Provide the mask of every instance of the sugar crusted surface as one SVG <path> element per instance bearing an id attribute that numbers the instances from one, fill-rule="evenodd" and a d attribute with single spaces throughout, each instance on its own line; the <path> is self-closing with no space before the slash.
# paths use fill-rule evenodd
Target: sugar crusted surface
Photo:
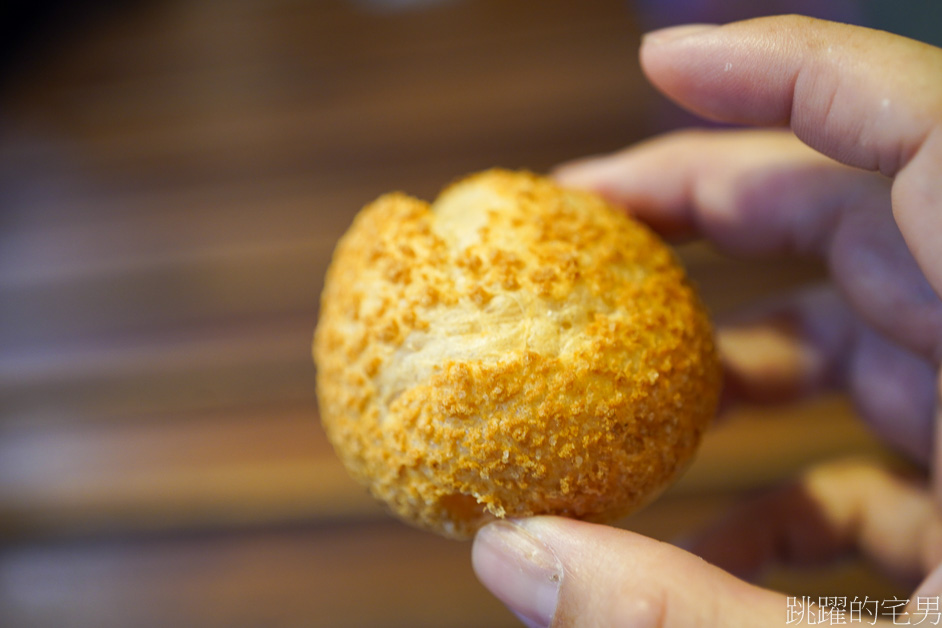
<path id="1" fill-rule="evenodd" d="M 334 446 L 350 472 L 405 520 L 453 538 L 467 538 L 488 519 L 551 513 L 597 521 L 614 520 L 643 505 L 672 481 L 689 462 L 715 410 L 721 378 L 708 317 L 670 249 L 648 230 L 589 193 L 564 189 L 534 174 L 491 170 L 454 183 L 431 205 L 400 193 L 386 195 L 364 208 L 337 247 L 325 284 L 314 347 L 322 421 Z"/>

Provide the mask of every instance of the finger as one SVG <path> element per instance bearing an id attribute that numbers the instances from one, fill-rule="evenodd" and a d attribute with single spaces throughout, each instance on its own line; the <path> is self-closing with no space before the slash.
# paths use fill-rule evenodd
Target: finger
<path id="1" fill-rule="evenodd" d="M 936 363 L 942 358 L 942 303 L 918 265 L 890 214 L 890 186 L 886 178 L 839 164 L 806 147 L 785 131 L 678 132 L 614 155 L 563 166 L 556 175 L 564 184 L 593 189 L 631 210 L 639 218 L 671 233 L 700 232 L 727 252 L 739 255 L 814 254 L 828 261 L 835 280 L 850 303 L 878 331 Z"/>
<path id="2" fill-rule="evenodd" d="M 555 170 L 554 176 L 565 185 L 593 190 L 669 237 L 703 235 L 728 252 L 748 255 L 786 253 L 821 253 L 828 241 L 835 216 L 860 195 L 860 188 L 887 183 L 874 183 L 874 176 L 837 164 L 801 143 L 790 133 L 782 131 L 677 131 L 608 156 L 591 158 L 565 164 Z"/>
<path id="3" fill-rule="evenodd" d="M 808 472 L 797 482 L 745 504 L 685 544 L 695 554 L 741 577 L 755 578 L 766 568 L 775 564 L 810 565 L 830 562 L 850 552 L 857 552 L 873 561 L 886 571 L 912 583 L 923 577 L 942 556 L 942 520 L 923 482 L 899 476 L 874 463 L 855 461 L 843 461 L 820 466 Z"/>
<path id="4" fill-rule="evenodd" d="M 896 220 L 915 258 L 919 263 L 936 292 L 942 294 L 942 247 L 937 246 L 942 239 L 942 222 L 938 219 L 942 210 L 942 128 L 936 127 L 926 138 L 919 152 L 899 174 L 893 188 L 893 209 Z"/>
<path id="5" fill-rule="evenodd" d="M 479 579 L 529 626 L 656 626 L 662 628 L 687 627 L 781 625 L 786 607 L 786 597 L 748 584 L 680 549 L 630 532 L 599 525 L 552 517 L 540 517 L 512 522 L 502 521 L 488 525 L 477 534 L 471 559 Z"/>
<path id="6" fill-rule="evenodd" d="M 942 175 L 942 81 L 942 49 L 887 33 L 797 16 L 781 16 L 740 22 L 721 27 L 670 29 L 649 34 L 641 48 L 641 65 L 653 83 L 683 105 L 703 115 L 723 120 L 762 125 L 790 125 L 796 135 L 816 150 L 846 164 L 898 177 L 894 190 L 894 215 L 914 255 L 937 292 L 942 290 L 942 255 L 937 244 L 942 238 Z"/>
<path id="7" fill-rule="evenodd" d="M 883 337 L 859 319 L 841 296 L 829 288 L 814 288 L 800 291 L 757 306 L 720 325 L 717 339 L 726 377 L 727 402 L 732 404 L 739 400 L 763 403 L 789 401 L 830 389 L 849 390 L 859 414 L 887 443 L 921 464 L 927 464 L 931 456 L 936 394 L 936 371 L 931 363 Z"/>
<path id="8" fill-rule="evenodd" d="M 879 31 L 799 16 L 775 16 L 712 27 L 667 29 L 647 35 L 640 52 L 642 66 L 651 81 L 669 96 L 699 114 L 727 121 L 759 125 L 791 125 L 797 136 L 822 153 L 849 164 L 894 176 L 919 149 L 927 134 L 942 119 L 942 86 L 937 79 L 942 65 L 942 50 L 919 42 Z"/>
<path id="9" fill-rule="evenodd" d="M 920 464 L 928 466 L 932 458 L 936 392 L 936 370 L 931 364 L 894 344 L 865 326 L 859 330 L 845 378 L 858 413 L 885 442 Z"/>
<path id="10" fill-rule="evenodd" d="M 933 436 L 933 449 L 931 463 L 931 479 L 932 491 L 935 497 L 937 503 L 942 504 L 942 370 L 937 375 L 936 386 L 935 390 L 936 394 L 936 402 L 934 411 L 933 424 L 935 428 Z M 942 574 L 940 574 L 940 584 L 942 584 Z"/>

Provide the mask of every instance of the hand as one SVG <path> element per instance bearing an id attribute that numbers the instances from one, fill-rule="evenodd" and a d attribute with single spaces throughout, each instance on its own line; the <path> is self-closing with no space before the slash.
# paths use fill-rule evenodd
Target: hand
<path id="1" fill-rule="evenodd" d="M 845 387 L 865 419 L 895 447 L 935 470 L 941 454 L 933 453 L 939 363 L 942 355 L 942 131 L 942 50 L 886 33 L 794 16 L 759 19 L 720 27 L 679 27 L 649 34 L 641 47 L 642 68 L 657 87 L 695 113 L 722 121 L 774 127 L 791 126 L 791 131 L 680 132 L 611 155 L 564 166 L 556 175 L 563 183 L 597 190 L 669 236 L 704 235 L 722 249 L 741 255 L 808 254 L 821 256 L 829 266 L 833 285 L 783 297 L 759 308 L 720 334 L 720 346 L 734 394 L 751 399 L 780 400 L 834 386 Z M 827 560 L 853 548 L 897 574 L 924 581 L 911 597 L 910 612 L 919 612 L 918 600 L 942 595 L 942 519 L 938 509 L 940 490 L 904 481 L 879 468 L 858 464 L 826 466 L 809 472 L 793 486 L 748 505 L 694 542 L 692 549 L 717 567 L 688 552 L 626 531 L 551 517 L 490 524 L 477 535 L 472 559 L 480 580 L 530 625 L 695 626 L 781 625 L 786 622 L 786 597 L 741 581 L 719 566 L 748 577 L 771 560 Z M 759 334 L 777 347 L 759 356 L 744 349 Z"/>

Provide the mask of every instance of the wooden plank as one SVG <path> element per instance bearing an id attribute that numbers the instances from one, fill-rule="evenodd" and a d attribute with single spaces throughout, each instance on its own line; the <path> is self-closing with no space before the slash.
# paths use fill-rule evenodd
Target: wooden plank
<path id="1" fill-rule="evenodd" d="M 94 339 L 37 349 L 0 358 L 0 415 L 4 422 L 38 421 L 61 422 L 77 419 L 103 420 L 213 408 L 263 404 L 312 403 L 314 398 L 314 369 L 310 351 L 313 329 L 311 317 L 302 316 L 258 321 L 231 321 L 210 326 L 168 330 L 142 337 Z"/>
<path id="2" fill-rule="evenodd" d="M 104 59 L 83 59 L 77 53 L 72 78 L 87 77 L 78 87 L 65 82 L 56 93 L 44 93 L 38 101 L 21 92 L 23 112 L 15 101 L 9 106 L 22 115 L 56 120 L 77 144 L 67 146 L 68 152 L 81 151 L 83 170 L 137 187 L 156 177 L 162 184 L 219 175 L 235 181 L 264 172 L 266 168 L 340 171 L 374 162 L 386 163 L 406 159 L 428 164 L 445 156 L 471 152 L 488 156 L 482 164 L 542 167 L 578 153 L 579 147 L 615 147 L 637 135 L 635 119 L 646 101 L 630 86 L 640 84 L 640 72 L 632 56 L 637 37 L 622 6 L 600 4 L 568 23 L 549 20 L 563 7 L 518 10 L 498 9 L 508 28 L 484 28 L 472 37 L 467 29 L 498 8 L 494 6 L 439 11 L 437 16 L 421 12 L 372 20 L 348 10 L 357 26 L 341 32 L 344 45 L 319 47 L 317 33 L 302 32 L 308 22 L 323 30 L 331 22 L 316 11 L 295 27 L 298 49 L 287 60 L 283 52 L 268 57 L 263 49 L 244 70 L 222 71 L 210 63 L 203 77 L 198 53 L 187 57 L 184 73 L 156 74 L 126 66 L 123 82 L 114 78 L 104 84 L 87 78 L 88 66 L 98 69 L 117 54 L 96 53 Z M 209 49 L 203 28 L 187 33 Z M 131 35 L 134 50 L 147 46 L 147 37 Z M 21 160 L 15 145 L 7 149 L 7 161 Z M 607 62 L 611 59 L 631 59 L 625 67 Z M 580 140 L 590 120 L 593 125 L 591 136 Z M 245 45 L 235 34 L 229 48 Z M 184 10 L 175 18 L 185 23 L 190 16 Z M 555 158 L 546 154 L 558 146 Z"/>
<path id="3" fill-rule="evenodd" d="M 331 249 L 301 240 L 270 245 L 263 243 L 243 246 L 194 248 L 165 259 L 161 252 L 118 258 L 113 266 L 96 267 L 97 259 L 84 266 L 63 264 L 61 274 L 47 267 L 55 275 L 38 279 L 39 268 L 29 281 L 0 290 L 6 301 L 0 309 L 0 364 L 19 359 L 28 360 L 28 355 L 111 336 L 119 343 L 132 336 L 164 335 L 178 327 L 184 335 L 195 335 L 200 330 L 241 321 L 266 320 L 273 324 L 294 318 L 307 330 L 298 348 L 309 343 Z"/>
<path id="4" fill-rule="evenodd" d="M 281 409 L 177 415 L 164 420 L 138 420 L 113 423 L 31 426 L 6 429 L 0 442 L 0 521 L 6 522 L 7 534 L 26 535 L 100 534 L 107 532 L 142 532 L 332 520 L 346 520 L 381 516 L 382 510 L 346 474 L 327 443 L 311 407 L 289 407 Z M 813 464 L 844 456 L 888 457 L 887 453 L 853 416 L 843 399 L 829 398 L 778 411 L 743 408 L 709 433 L 697 461 L 665 499 L 696 499 L 697 495 L 732 496 L 785 482 Z M 647 526 L 648 533 L 669 532 L 655 505 L 650 509 L 658 526 Z"/>
<path id="5" fill-rule="evenodd" d="M 216 7 L 213 2 L 188 3 L 177 0 L 123 11 L 116 10 L 88 28 L 87 36 L 65 42 L 69 54 L 49 60 L 39 68 L 49 80 L 17 85 L 17 100 L 33 106 L 47 104 L 50 91 L 107 91 L 107 87 L 130 77 L 160 79 L 170 76 L 186 81 L 192 74 L 207 70 L 224 77 L 235 69 L 256 67 L 260 59 L 277 62 L 289 69 L 323 68 L 328 61 L 344 75 L 362 73 L 405 58 L 432 62 L 464 52 L 469 56 L 496 55 L 554 41 L 556 46 L 572 50 L 596 44 L 600 40 L 637 39 L 637 27 L 631 13 L 617 2 L 592 2 L 574 13 L 564 0 L 509 4 L 493 0 L 479 0 L 472 5 L 453 3 L 426 7 L 418 11 L 387 12 L 363 10 L 366 3 L 337 0 L 320 0 L 317 4 L 292 2 L 246 2 L 237 8 L 232 2 Z M 295 92 L 311 86 L 300 83 L 293 86 Z M 276 81 L 285 75 L 281 73 L 271 78 Z M 163 100 L 173 96 L 162 92 Z"/>
<path id="6" fill-rule="evenodd" d="M 301 626 L 338 628 L 364 626 L 441 627 L 519 626 L 519 622 L 478 584 L 471 570 L 468 544 L 444 540 L 397 524 L 381 523 L 360 526 L 314 527 L 212 536 L 196 535 L 135 541 L 103 541 L 10 547 L 0 550 L 0 622 L 5 626 L 104 628 L 176 626 L 183 628 Z"/>

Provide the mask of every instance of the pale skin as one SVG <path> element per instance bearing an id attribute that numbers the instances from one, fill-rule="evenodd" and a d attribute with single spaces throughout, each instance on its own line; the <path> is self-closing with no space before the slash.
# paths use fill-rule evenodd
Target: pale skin
<path id="1" fill-rule="evenodd" d="M 942 596 L 942 447 L 937 442 L 939 368 L 942 360 L 942 161 L 942 49 L 877 31 L 787 15 L 714 27 L 678 27 L 648 34 L 640 50 L 642 67 L 653 84 L 681 105 L 707 118 L 767 128 L 757 130 L 676 132 L 611 155 L 581 160 L 561 167 L 555 175 L 564 184 L 597 190 L 670 237 L 704 237 L 737 256 L 812 255 L 827 262 L 831 283 L 759 306 L 719 332 L 719 344 L 734 399 L 782 401 L 836 387 L 846 390 L 863 418 L 893 447 L 927 470 L 925 482 L 902 480 L 877 465 L 841 462 L 810 470 L 795 484 L 746 505 L 693 541 L 688 551 L 615 528 L 549 517 L 491 524 L 478 533 L 471 558 L 480 580 L 529 626 L 772 626 L 786 623 L 786 596 L 746 582 L 772 561 L 810 563 L 858 552 L 913 586 L 909 600 Z M 750 348 L 758 335 L 776 348 L 757 356 Z"/>

